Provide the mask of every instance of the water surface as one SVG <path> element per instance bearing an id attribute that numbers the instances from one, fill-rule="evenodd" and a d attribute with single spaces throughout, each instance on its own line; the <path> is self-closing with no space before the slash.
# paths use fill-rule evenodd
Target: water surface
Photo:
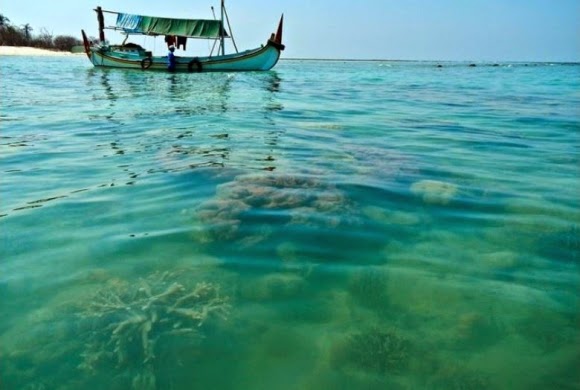
<path id="1" fill-rule="evenodd" d="M 174 74 L 94 69 L 85 58 L 1 57 L 0 162 L 1 270 L 0 385 L 7 389 L 385 389 L 512 389 L 579 388 L 579 379 L 580 185 L 580 66 L 572 64 L 469 64 L 412 62 L 281 61 L 274 71 L 260 73 Z"/>

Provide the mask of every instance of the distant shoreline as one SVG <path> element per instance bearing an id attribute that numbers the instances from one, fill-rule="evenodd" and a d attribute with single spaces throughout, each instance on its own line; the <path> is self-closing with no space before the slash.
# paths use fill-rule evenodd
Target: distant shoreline
<path id="1" fill-rule="evenodd" d="M 51 50 L 35 48 L 31 47 L 13 46 L 0 46 L 0 56 L 76 56 L 80 55 L 71 52 Z"/>

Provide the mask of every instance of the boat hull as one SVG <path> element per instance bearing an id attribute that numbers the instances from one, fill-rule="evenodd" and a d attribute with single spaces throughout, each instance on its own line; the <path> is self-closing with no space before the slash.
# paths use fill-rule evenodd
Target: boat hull
<path id="1" fill-rule="evenodd" d="M 176 63 L 175 72 L 218 72 L 241 71 L 266 71 L 275 66 L 279 59 L 283 46 L 270 40 L 263 47 L 234 54 L 208 57 L 184 57 L 176 56 Z M 141 54 L 125 53 L 105 47 L 93 46 L 88 49 L 88 56 L 95 67 L 120 68 L 153 71 L 168 71 L 167 64 L 167 56 L 148 56 Z"/>

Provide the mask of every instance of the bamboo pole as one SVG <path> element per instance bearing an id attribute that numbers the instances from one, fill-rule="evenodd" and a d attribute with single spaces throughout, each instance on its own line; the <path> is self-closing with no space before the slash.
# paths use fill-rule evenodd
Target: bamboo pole
<path id="1" fill-rule="evenodd" d="M 221 0 L 221 22 L 220 33 L 220 37 L 221 43 L 220 41 L 222 55 L 225 55 L 225 49 L 224 30 L 224 8 L 225 10 L 224 0 Z"/>
<path id="2" fill-rule="evenodd" d="M 229 16 L 226 9 L 224 8 L 226 19 L 227 22 L 230 35 L 230 37 L 232 40 L 233 45 L 237 53 L 239 52 L 236 44 L 235 41 L 229 19 Z"/>

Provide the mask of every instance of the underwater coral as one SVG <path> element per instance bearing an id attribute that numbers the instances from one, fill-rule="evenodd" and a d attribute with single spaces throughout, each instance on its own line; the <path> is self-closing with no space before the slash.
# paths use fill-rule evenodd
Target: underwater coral
<path id="1" fill-rule="evenodd" d="M 202 359 L 203 342 L 209 336 L 221 330 L 219 320 L 226 319 L 230 311 L 230 299 L 222 293 L 219 285 L 204 280 L 197 269 L 177 268 L 170 271 L 150 273 L 139 279 L 120 279 L 108 275 L 107 281 L 102 281 L 106 274 L 97 273 L 97 278 L 89 280 L 94 290 L 88 293 L 86 285 L 62 293 L 55 303 L 38 309 L 22 322 L 17 324 L 2 340 L 4 349 L 0 351 L 0 389 L 68 389 L 93 388 L 149 390 L 165 388 L 173 376 L 182 374 L 177 369 L 185 361 L 191 362 Z"/>
<path id="2" fill-rule="evenodd" d="M 174 280 L 175 274 L 168 272 L 151 274 L 135 284 L 120 283 L 99 291 L 94 298 L 79 315 L 85 320 L 93 320 L 92 327 L 81 367 L 90 370 L 96 369 L 103 359 L 114 363 L 117 368 L 130 365 L 145 366 L 156 359 L 156 350 L 164 338 L 175 336 L 189 336 L 198 337 L 199 329 L 212 315 L 226 316 L 229 308 L 228 298 L 221 295 L 218 286 L 205 282 L 198 282 L 192 287 L 187 287 Z"/>
<path id="3" fill-rule="evenodd" d="M 366 331 L 353 334 L 334 346 L 334 353 L 332 359 L 333 365 L 338 368 L 349 367 L 379 374 L 396 373 L 403 371 L 408 365 L 410 356 L 411 345 L 410 341 L 395 329 L 382 330 L 378 328 L 372 328 Z"/>
<path id="4" fill-rule="evenodd" d="M 177 279 L 176 273 L 168 272 L 156 272 L 134 284 L 123 282 L 116 282 L 99 291 L 79 315 L 85 321 L 89 321 L 90 331 L 82 357 L 80 368 L 92 373 L 101 369 L 131 369 L 136 373 L 132 381 L 134 389 L 156 388 L 155 383 L 154 365 L 163 343 L 177 337 L 184 341 L 188 338 L 201 338 L 200 328 L 210 319 L 216 316 L 226 317 L 229 311 L 229 298 L 221 295 L 219 286 L 206 282 L 199 282 L 190 287 Z"/>
<path id="5" fill-rule="evenodd" d="M 263 175 L 240 175 L 233 181 L 218 186 L 216 196 L 200 205 L 195 214 L 200 224 L 200 230 L 196 234 L 197 240 L 204 243 L 227 239 L 240 239 L 243 222 L 246 218 L 254 218 L 253 224 L 263 221 L 266 226 L 274 221 L 280 225 L 304 225 L 336 227 L 348 213 L 349 207 L 348 201 L 341 191 L 334 186 L 306 175 L 286 175 L 267 174 Z M 271 233 L 271 229 L 259 229 L 260 238 L 244 237 L 248 242 L 255 243 Z"/>

